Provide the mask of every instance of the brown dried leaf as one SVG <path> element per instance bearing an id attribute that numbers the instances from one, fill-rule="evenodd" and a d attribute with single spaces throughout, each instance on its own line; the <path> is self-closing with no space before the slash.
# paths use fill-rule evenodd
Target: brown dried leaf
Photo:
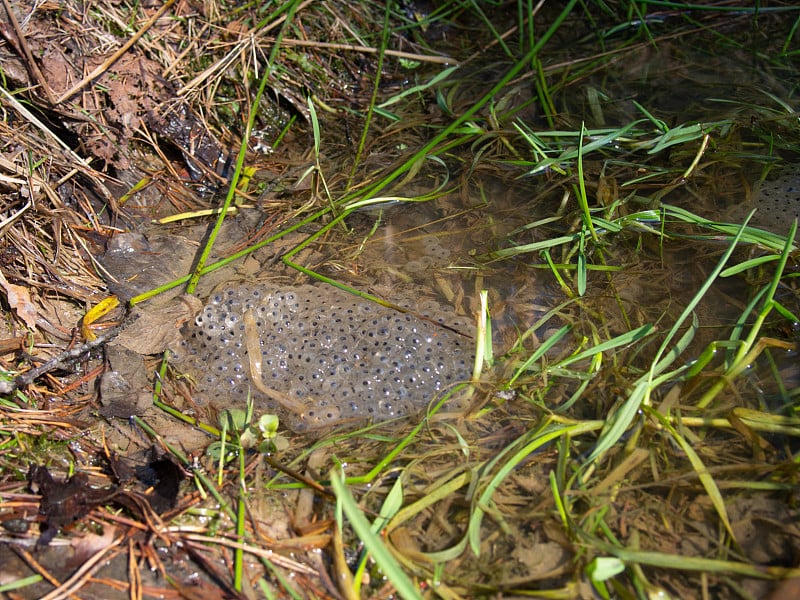
<path id="1" fill-rule="evenodd" d="M 11 284 L 7 281 L 4 275 L 0 271 L 0 285 L 5 290 L 7 299 L 10 307 L 15 311 L 17 315 L 32 331 L 36 331 L 36 325 L 38 314 L 36 307 L 31 301 L 29 290 L 25 287 Z"/>
<path id="2" fill-rule="evenodd" d="M 60 529 L 80 519 L 87 514 L 95 507 L 111 500 L 116 493 L 116 488 L 98 489 L 91 486 L 87 474 L 83 472 L 77 472 L 65 480 L 54 479 L 46 466 L 31 465 L 28 474 L 29 486 L 32 492 L 41 494 L 39 513 L 43 518 L 41 534 L 37 544 L 40 548 L 48 545 Z"/>

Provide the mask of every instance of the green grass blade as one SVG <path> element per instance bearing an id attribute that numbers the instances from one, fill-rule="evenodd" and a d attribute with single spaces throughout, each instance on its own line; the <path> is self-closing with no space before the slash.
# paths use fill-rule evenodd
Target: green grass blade
<path id="1" fill-rule="evenodd" d="M 673 439 L 680 447 L 686 455 L 702 484 L 721 520 L 732 540 L 736 543 L 736 538 L 727 513 L 724 500 L 713 478 L 694 449 L 684 436 L 680 435 L 664 415 L 655 410 L 647 410 L 648 414 L 656 418 Z"/>
<path id="2" fill-rule="evenodd" d="M 695 319 L 694 327 L 685 333 L 670 353 L 651 368 L 651 372 L 641 377 L 636 383 L 632 392 L 620 408 L 609 420 L 610 425 L 602 433 L 595 448 L 587 460 L 587 464 L 593 462 L 614 446 L 629 427 L 638 413 L 642 405 L 648 405 L 651 391 L 663 383 L 673 378 L 686 368 L 681 368 L 658 377 L 653 377 L 675 360 L 692 339 L 697 324 Z"/>
<path id="3" fill-rule="evenodd" d="M 281 47 L 281 41 L 285 33 L 292 25 L 294 15 L 301 3 L 300 0 L 292 0 L 284 23 L 273 46 L 268 62 L 268 66 L 264 71 L 252 105 L 253 109 L 248 116 L 240 149 L 237 157 L 236 166 L 224 201 L 217 219 L 206 243 L 196 263 L 195 269 L 189 279 L 186 291 L 187 295 L 193 293 L 203 273 L 214 244 L 226 215 L 234 199 L 243 168 L 249 141 L 256 120 L 257 112 L 255 107 L 259 106 L 268 82 L 271 81 L 275 59 Z"/>
<path id="4" fill-rule="evenodd" d="M 14 592 L 35 584 L 43 580 L 43 576 L 36 574 L 38 575 L 32 575 L 0 585 L 0 593 Z"/>
<path id="5" fill-rule="evenodd" d="M 454 66 L 445 69 L 430 80 L 422 84 L 416 85 L 406 89 L 378 105 L 377 108 L 385 108 L 402 100 L 410 96 L 422 93 L 429 89 L 434 87 L 452 75 L 459 67 Z"/>
<path id="6" fill-rule="evenodd" d="M 533 363 L 537 361 L 543 356 L 554 346 L 572 329 L 572 325 L 564 325 L 540 345 L 523 363 L 516 371 L 504 387 L 508 389 L 512 387 L 517 379 L 524 373 L 528 371 Z"/>
<path id="7" fill-rule="evenodd" d="M 584 226 L 590 233 L 593 242 L 597 243 L 598 239 L 590 211 L 586 189 L 583 166 L 583 158 L 588 149 L 584 146 L 583 142 L 587 132 L 584 123 L 581 123 L 580 137 L 577 158 L 578 182 L 578 192 L 577 197 L 579 206 L 582 212 L 582 218 Z M 578 279 L 579 295 L 583 297 L 585 290 L 585 256 L 583 262 L 584 266 L 583 271 L 583 291 L 581 291 L 581 277 L 580 258 L 579 260 Z M 581 248 L 580 255 L 583 255 L 583 247 L 584 241 L 581 237 Z"/>
<path id="8" fill-rule="evenodd" d="M 560 236 L 552 239 L 503 249 L 491 252 L 489 256 L 494 259 L 499 259 L 517 256 L 521 254 L 529 253 L 551 248 L 575 241 L 579 234 L 565 236 Z"/>
<path id="9" fill-rule="evenodd" d="M 591 358 L 598 354 L 619 348 L 636 342 L 654 333 L 655 330 L 652 324 L 648 324 L 606 341 L 582 351 L 554 364 L 553 366 L 561 368 L 565 367 L 576 362 Z"/>
<path id="10" fill-rule="evenodd" d="M 698 408 L 706 408 L 720 392 L 736 377 L 749 367 L 751 359 L 751 355 L 765 321 L 775 304 L 774 296 L 783 275 L 787 261 L 794 248 L 794 241 L 798 224 L 796 219 L 792 224 L 783 248 L 775 272 L 770 282 L 763 292 L 764 302 L 752 326 L 746 339 L 740 346 L 731 364 L 725 372 L 703 396 L 697 403 Z"/>
<path id="11" fill-rule="evenodd" d="M 720 277 L 729 277 L 757 267 L 767 263 L 776 261 L 780 259 L 780 255 L 767 255 L 745 261 L 724 270 L 720 273 Z"/>
<path id="12" fill-rule="evenodd" d="M 616 414 L 612 417 L 611 426 L 603 432 L 595 448 L 587 460 L 587 464 L 592 463 L 614 446 L 631 424 L 642 405 L 649 404 L 651 391 L 689 367 L 684 367 L 668 373 L 664 376 L 657 376 L 677 359 L 689 344 L 698 325 L 696 316 L 693 311 L 722 271 L 737 245 L 744 229 L 742 226 L 707 279 L 684 309 L 667 334 L 652 362 L 649 372 L 637 381 L 631 394 Z M 674 346 L 671 346 L 673 339 L 690 316 L 693 324 Z"/>
<path id="13" fill-rule="evenodd" d="M 381 570 L 383 574 L 392 584 L 400 597 L 409 600 L 422 600 L 422 596 L 418 588 L 405 572 L 378 535 L 372 529 L 371 525 L 356 502 L 345 483 L 343 471 L 337 467 L 330 474 L 330 482 L 339 504 L 343 513 L 348 519 L 356 534 Z"/>
<path id="14" fill-rule="evenodd" d="M 403 477 L 398 477 L 391 489 L 383 501 L 379 515 L 372 524 L 372 530 L 374 534 L 379 535 L 381 531 L 386 525 L 397 513 L 402 508 L 403 502 Z"/>
<path id="15" fill-rule="evenodd" d="M 582 248 L 578 253 L 576 268 L 576 274 L 578 295 L 582 297 L 585 295 L 587 284 L 587 266 L 585 253 Z"/>
<path id="16" fill-rule="evenodd" d="M 360 193 L 361 198 L 375 195 L 414 167 L 417 163 L 435 152 L 436 148 L 462 126 L 466 123 L 488 103 L 496 98 L 499 93 L 524 69 L 529 67 L 532 60 L 558 30 L 579 0 L 570 0 L 547 29 L 539 38 L 534 46 L 486 93 L 450 124 L 443 129 L 399 167 L 377 182 Z"/>

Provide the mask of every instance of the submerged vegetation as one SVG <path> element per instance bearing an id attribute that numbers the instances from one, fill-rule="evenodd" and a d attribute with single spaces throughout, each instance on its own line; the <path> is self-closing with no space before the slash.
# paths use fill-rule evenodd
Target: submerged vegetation
<path id="1" fill-rule="evenodd" d="M 798 362 L 797 205 L 769 203 L 759 191 L 766 182 L 794 181 L 800 165 L 798 46 L 800 10 L 789 3 L 569 2 L 235 2 L 176 3 L 10 4 L 0 52 L 2 105 L 0 281 L 5 329 L 0 377 L 1 553 L 0 590 L 23 597 L 334 597 L 758 598 L 790 598 L 800 576 L 797 502 L 800 368 Z M 428 297 L 476 323 L 474 377 L 431 397 L 425 415 L 297 435 L 253 405 L 210 407 L 195 396 L 192 377 L 170 361 L 169 341 L 194 313 L 175 304 L 176 292 L 206 296 L 222 282 L 277 281 L 286 287 L 313 280 L 401 310 Z M 470 399 L 464 414 L 443 414 L 455 395 Z M 70 561 L 58 555 L 56 541 L 70 546 Z"/>

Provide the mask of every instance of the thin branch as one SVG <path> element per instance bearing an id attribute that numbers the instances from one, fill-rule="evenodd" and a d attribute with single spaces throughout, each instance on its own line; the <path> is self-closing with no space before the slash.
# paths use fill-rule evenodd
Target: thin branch
<path id="1" fill-rule="evenodd" d="M 41 365 L 16 377 L 9 381 L 0 381 L 0 395 L 8 395 L 30 384 L 43 375 L 79 358 L 89 351 L 100 346 L 106 342 L 114 338 L 119 332 L 121 328 L 118 327 L 105 334 L 96 338 L 96 339 L 85 343 L 64 352 Z"/>

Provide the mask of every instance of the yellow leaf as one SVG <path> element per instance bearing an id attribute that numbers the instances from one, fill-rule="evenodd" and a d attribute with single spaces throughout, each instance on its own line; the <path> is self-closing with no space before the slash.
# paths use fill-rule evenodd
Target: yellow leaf
<path id="1" fill-rule="evenodd" d="M 91 329 L 91 325 L 114 309 L 119 306 L 119 299 L 115 296 L 110 296 L 101 301 L 87 312 L 82 319 L 81 328 L 81 332 L 84 338 L 90 341 L 96 339 L 96 337 Z"/>

